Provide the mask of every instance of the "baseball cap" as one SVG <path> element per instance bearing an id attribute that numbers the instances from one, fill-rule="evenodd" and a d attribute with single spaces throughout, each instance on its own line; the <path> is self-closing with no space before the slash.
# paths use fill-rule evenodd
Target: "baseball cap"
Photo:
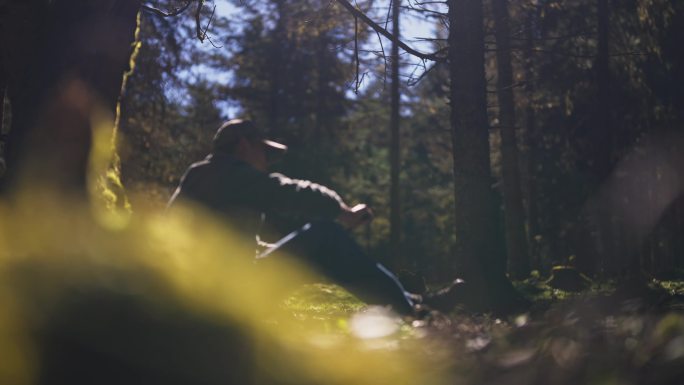
<path id="1" fill-rule="evenodd" d="M 264 134 L 260 131 L 259 127 L 250 120 L 244 119 L 233 119 L 223 123 L 217 131 L 213 139 L 213 147 L 214 151 L 230 152 L 238 142 L 243 137 L 251 141 L 260 141 L 269 149 L 279 152 L 283 152 L 287 150 L 287 146 L 278 142 L 266 138 Z"/>

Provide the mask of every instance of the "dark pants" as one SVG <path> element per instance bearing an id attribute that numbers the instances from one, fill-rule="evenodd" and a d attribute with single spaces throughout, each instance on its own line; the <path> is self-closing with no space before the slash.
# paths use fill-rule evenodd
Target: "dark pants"
<path id="1" fill-rule="evenodd" d="M 328 221 L 308 223 L 300 229 L 288 235 L 276 243 L 274 247 L 270 248 L 257 257 L 261 259 L 284 258 L 286 254 L 303 261 L 312 268 L 346 289 L 363 301 L 370 304 L 391 305 L 394 310 L 402 314 L 411 314 L 413 303 L 396 277 L 387 268 L 368 257 L 347 231 L 337 223 Z"/>

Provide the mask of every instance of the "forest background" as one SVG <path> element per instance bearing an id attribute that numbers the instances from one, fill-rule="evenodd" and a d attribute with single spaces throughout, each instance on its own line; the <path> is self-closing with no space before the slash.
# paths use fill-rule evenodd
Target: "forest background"
<path id="1" fill-rule="evenodd" d="M 165 18 L 147 12 L 142 13 L 141 48 L 123 100 L 120 145 L 123 183 L 132 195 L 133 208 L 141 200 L 163 206 L 187 166 L 208 153 L 212 134 L 223 119 L 249 116 L 291 147 L 290 154 L 277 168 L 285 174 L 330 184 L 351 202 L 367 202 L 378 216 L 356 235 L 369 252 L 394 268 L 419 272 L 436 283 L 459 273 L 453 257 L 457 250 L 453 147 L 450 119 L 449 68 L 446 60 L 422 60 L 403 51 L 397 64 L 400 73 L 399 230 L 391 231 L 391 71 L 390 43 L 334 2 L 309 0 L 232 1 L 238 11 L 228 19 L 215 14 L 211 2 L 205 8 L 209 39 L 200 44 L 195 35 L 194 14 Z M 508 273 L 523 279 L 535 270 L 546 276 L 553 265 L 575 264 L 591 275 L 613 278 L 645 273 L 650 276 L 673 277 L 684 265 L 682 165 L 681 161 L 684 59 L 677 43 L 683 37 L 684 10 L 679 2 L 652 0 L 627 1 L 532 1 L 512 1 L 507 5 L 509 29 L 496 28 L 497 1 L 485 1 L 483 17 L 491 179 L 499 226 L 484 237 L 508 252 Z M 445 3 L 403 2 L 402 19 L 418 18 L 434 35 L 400 37 L 408 42 L 420 40 L 422 51 L 446 52 L 449 29 Z M 389 31 L 390 14 L 388 2 L 366 1 L 357 6 Z M 501 71 L 502 61 L 510 60 L 510 80 Z M 510 90 L 513 105 L 507 108 L 501 93 Z M 173 10 L 174 2 L 155 4 Z M 397 236 L 399 247 L 389 244 Z"/>

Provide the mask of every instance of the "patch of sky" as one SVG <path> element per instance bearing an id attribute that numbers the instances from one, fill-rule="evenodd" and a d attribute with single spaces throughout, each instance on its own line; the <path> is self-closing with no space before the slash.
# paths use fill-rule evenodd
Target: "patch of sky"
<path id="1" fill-rule="evenodd" d="M 421 52 L 429 53 L 435 50 L 434 40 L 438 35 L 438 30 L 440 18 L 436 17 L 438 12 L 446 13 L 446 5 L 440 2 L 422 2 L 414 0 L 402 0 L 403 11 L 400 20 L 401 36 L 403 41 L 413 48 Z M 349 79 L 347 95 L 350 99 L 355 99 L 358 93 L 363 94 L 374 81 L 388 81 L 389 69 L 382 64 L 378 66 L 373 64 L 382 53 L 389 56 L 391 43 L 387 38 L 374 36 L 360 47 L 360 81 L 357 89 L 355 78 Z M 433 64 L 424 61 L 400 50 L 402 67 L 401 74 L 402 81 L 410 84 Z M 203 64 L 199 64 L 182 75 L 194 77 L 201 75 L 204 79 L 224 84 L 230 84 L 233 74 L 227 70 L 219 70 Z M 239 20 L 241 16 L 241 9 L 227 0 L 206 1 L 206 6 L 210 8 L 215 7 L 216 16 L 231 20 Z M 375 2 L 371 15 L 374 20 L 384 28 L 391 30 L 390 7 L 390 0 L 380 0 Z M 226 116 L 233 116 L 239 112 L 240 108 L 233 102 L 226 101 L 218 103 Z M 350 60 L 355 45 L 351 42 L 340 48 L 341 56 L 346 60 Z M 220 44 L 212 44 L 206 41 L 202 43 L 196 42 L 202 50 L 229 50 Z M 221 42 L 221 37 L 212 37 L 214 42 Z M 238 21 L 234 28 L 241 28 Z M 361 23 L 363 28 L 371 29 Z M 211 27 L 208 32 L 211 38 Z"/>

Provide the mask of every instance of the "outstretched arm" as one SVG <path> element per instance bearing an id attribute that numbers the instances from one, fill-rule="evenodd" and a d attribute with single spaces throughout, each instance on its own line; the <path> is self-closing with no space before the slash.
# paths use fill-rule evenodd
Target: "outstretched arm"
<path id="1" fill-rule="evenodd" d="M 371 220 L 373 216 L 372 211 L 363 203 L 350 208 L 335 191 L 325 186 L 305 180 L 289 178 L 281 174 L 275 173 L 269 176 L 269 185 L 266 189 L 268 201 L 265 206 L 269 210 L 314 218 L 336 219 L 346 227 L 352 228 Z"/>

